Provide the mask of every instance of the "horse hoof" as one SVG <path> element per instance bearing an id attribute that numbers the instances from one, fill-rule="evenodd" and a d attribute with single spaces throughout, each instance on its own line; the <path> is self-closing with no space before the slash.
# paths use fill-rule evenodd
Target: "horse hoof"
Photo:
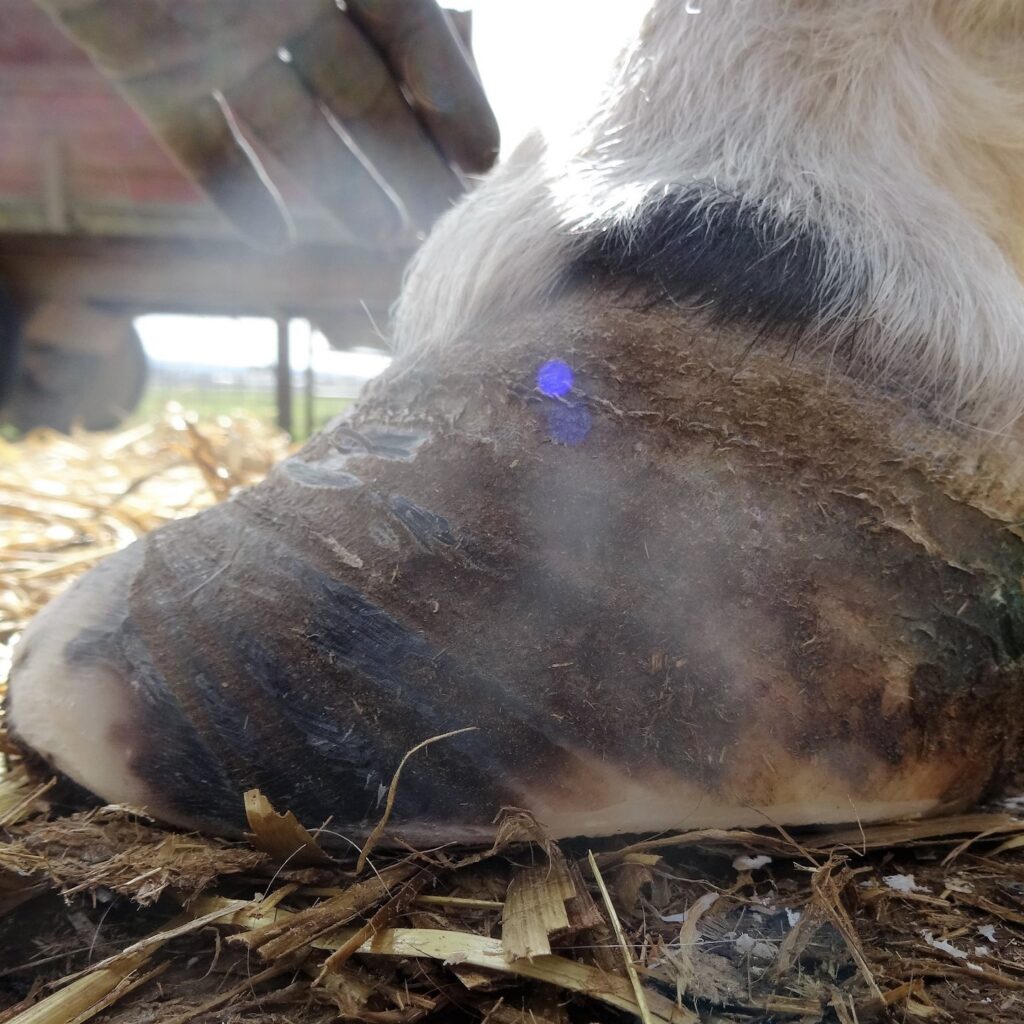
<path id="1" fill-rule="evenodd" d="M 848 379 L 822 388 L 820 367 L 771 350 L 747 356 L 742 332 L 680 336 L 677 320 L 657 311 L 630 312 L 586 292 L 512 324 L 486 344 L 441 354 L 429 367 L 396 368 L 369 390 L 353 418 L 323 432 L 257 487 L 187 521 L 165 526 L 99 566 L 44 612 L 24 637 L 12 676 L 10 719 L 14 733 L 70 777 L 111 801 L 141 804 L 166 821 L 229 833 L 244 827 L 242 792 L 254 786 L 307 822 L 355 836 L 367 833 L 381 814 L 382 797 L 403 755 L 425 739 L 467 728 L 411 757 L 398 786 L 389 834 L 414 842 L 486 840 L 501 806 L 527 807 L 556 837 L 692 827 L 868 821 L 932 813 L 975 801 L 1015 752 L 1022 690 L 1022 540 L 966 490 L 981 484 L 952 465 L 964 441 Z"/>

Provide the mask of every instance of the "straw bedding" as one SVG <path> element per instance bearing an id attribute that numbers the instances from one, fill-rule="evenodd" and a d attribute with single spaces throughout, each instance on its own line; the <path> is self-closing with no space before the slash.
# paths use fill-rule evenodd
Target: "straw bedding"
<path id="1" fill-rule="evenodd" d="M 0 781 L 0 1022 L 329 1022 L 489 1021 L 493 1024 L 561 1024 L 641 1018 L 646 1022 L 747 1021 L 1020 1021 L 1024 1014 L 1024 822 L 1012 801 L 953 819 L 792 834 L 768 824 L 759 831 L 691 831 L 610 841 L 552 843 L 526 813 L 507 807 L 492 849 L 384 850 L 373 845 L 342 856 L 322 850 L 318 837 L 331 823 L 301 822 L 254 791 L 245 796 L 251 839 L 236 844 L 166 829 L 132 808 L 84 806 L 51 780 L 34 777 L 10 750 Z M 259 479 L 288 449 L 284 438 L 250 421 L 224 419 L 198 424 L 175 412 L 160 422 L 113 435 L 62 437 L 42 433 L 0 447 L 0 641 L 7 656 L 30 616 L 96 560 L 163 522 L 192 513 Z M 393 787 L 401 786 L 397 751 Z"/>

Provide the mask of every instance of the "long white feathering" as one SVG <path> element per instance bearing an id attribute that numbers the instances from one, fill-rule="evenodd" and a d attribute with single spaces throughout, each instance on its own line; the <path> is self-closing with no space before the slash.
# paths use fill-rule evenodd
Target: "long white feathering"
<path id="1" fill-rule="evenodd" d="M 793 228 L 811 226 L 827 243 L 820 290 L 830 298 L 819 342 L 827 348 L 851 331 L 859 365 L 935 400 L 937 410 L 988 425 L 1014 419 L 1024 405 L 1024 0 L 707 0 L 694 15 L 678 0 L 656 0 L 634 44 L 625 51 L 596 116 L 571 140 L 528 139 L 486 182 L 442 220 L 411 266 L 395 320 L 396 343 L 408 353 L 469 339 L 483 322 L 542 302 L 594 223 L 626 222 L 643 199 L 675 186 L 708 188 L 709 215 L 719 194 L 735 195 Z M 859 281 L 854 311 L 843 305 Z"/>

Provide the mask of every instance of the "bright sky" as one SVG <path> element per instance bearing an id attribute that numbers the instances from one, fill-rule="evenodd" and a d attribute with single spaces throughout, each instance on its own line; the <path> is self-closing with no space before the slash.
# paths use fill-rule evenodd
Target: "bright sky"
<path id="1" fill-rule="evenodd" d="M 616 57 L 635 32 L 651 0 L 452 0 L 451 6 L 473 10 L 473 49 L 483 83 L 497 116 L 503 137 L 502 152 L 506 157 L 534 125 L 552 132 L 573 126 L 589 115 Z"/>
<path id="2" fill-rule="evenodd" d="M 499 120 L 503 138 L 502 153 L 505 157 L 534 126 L 556 134 L 587 116 L 617 54 L 630 39 L 650 0 L 448 0 L 451 5 L 473 10 L 473 46 L 483 83 Z M 215 355 L 217 364 L 228 366 L 265 366 L 276 362 L 276 327 L 271 319 L 245 318 L 151 315 L 137 320 L 140 336 L 152 361 L 209 364 Z M 340 353 L 332 351 L 322 335 L 313 336 L 314 366 L 325 371 L 353 377 L 371 377 L 382 371 L 390 361 L 386 356 L 368 352 Z M 292 360 L 294 368 L 305 369 L 310 329 L 305 321 L 292 321 Z"/>
<path id="3" fill-rule="evenodd" d="M 277 334 L 275 322 L 269 318 L 151 314 L 138 318 L 136 324 L 149 358 L 154 362 L 212 364 L 230 367 L 257 367 L 275 365 L 277 358 Z M 303 370 L 308 366 L 311 342 L 314 366 L 322 372 L 354 377 L 370 378 L 382 372 L 391 361 L 384 353 L 361 350 L 342 352 L 332 350 L 325 337 L 317 330 L 310 335 L 310 323 L 296 318 L 290 325 L 291 363 L 294 370 Z"/>

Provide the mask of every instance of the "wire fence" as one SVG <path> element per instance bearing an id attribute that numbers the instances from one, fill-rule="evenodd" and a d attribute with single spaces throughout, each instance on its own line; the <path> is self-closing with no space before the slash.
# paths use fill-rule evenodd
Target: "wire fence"
<path id="1" fill-rule="evenodd" d="M 143 317 L 137 325 L 149 358 L 149 382 L 136 416 L 142 420 L 158 417 L 170 402 L 205 418 L 221 415 L 244 416 L 279 425 L 297 439 L 304 439 L 351 406 L 366 380 L 382 370 L 390 360 L 382 352 L 363 349 L 336 351 L 305 321 L 234 321 L 225 326 L 226 318 L 191 318 L 176 341 L 176 349 L 163 344 L 158 330 Z M 217 321 L 206 325 L 197 321 Z"/>

